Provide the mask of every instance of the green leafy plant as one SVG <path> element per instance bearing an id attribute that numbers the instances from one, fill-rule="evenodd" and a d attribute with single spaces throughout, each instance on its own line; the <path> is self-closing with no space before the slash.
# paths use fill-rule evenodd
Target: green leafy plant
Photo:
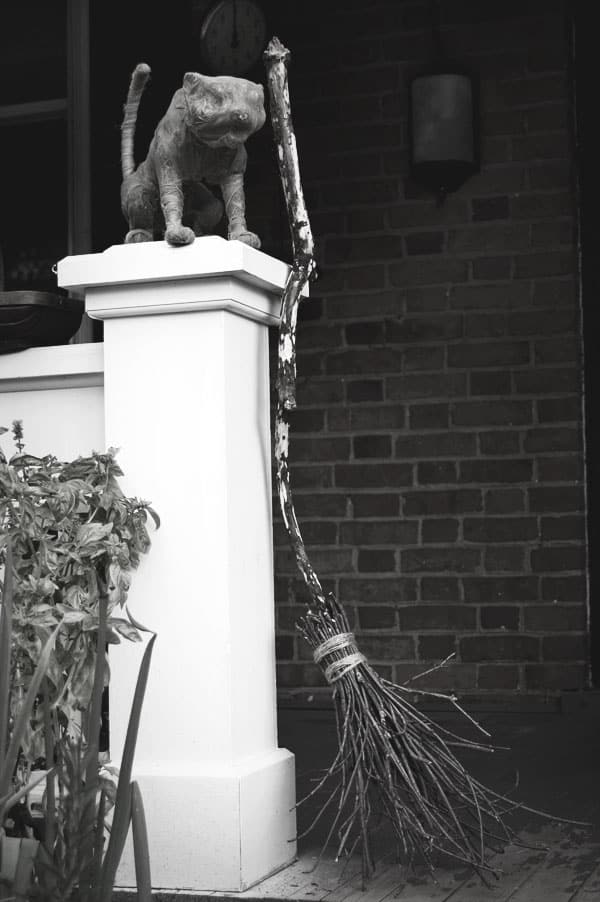
<path id="1" fill-rule="evenodd" d="M 76 735 L 89 708 L 94 678 L 100 598 L 107 601 L 106 643 L 118 643 L 122 637 L 139 642 L 140 633 L 128 618 L 119 615 L 127 598 L 131 575 L 150 545 L 147 524 L 150 517 L 158 527 L 159 519 L 147 502 L 125 496 L 117 480 L 123 474 L 116 461 L 114 449 L 65 463 L 50 455 L 38 457 L 25 453 L 22 425 L 16 420 L 12 429 L 17 451 L 8 461 L 0 449 L 0 555 L 9 535 L 14 558 L 13 643 L 12 681 L 15 699 L 26 692 L 44 643 L 59 624 L 54 651 L 48 666 L 44 695 L 57 729 Z M 44 706 L 37 706 L 22 742 L 22 752 L 30 762 L 46 754 L 43 738 Z"/>
<path id="2" fill-rule="evenodd" d="M 118 616 L 126 601 L 130 577 L 150 543 L 147 528 L 148 516 L 159 526 L 158 517 L 146 502 L 125 497 L 117 482 L 120 471 L 112 451 L 65 463 L 51 456 L 37 457 L 25 453 L 21 423 L 16 420 L 12 430 L 18 453 L 8 460 L 0 450 L 0 561 L 5 563 L 0 626 L 0 826 L 7 811 L 38 783 L 27 779 L 31 762 L 41 754 L 47 766 L 44 840 L 36 855 L 30 840 L 20 851 L 6 898 L 20 902 L 33 898 L 49 902 L 70 899 L 85 902 L 109 902 L 130 823 L 132 827 L 140 899 L 150 899 L 150 866 L 143 806 L 138 785 L 131 781 L 134 753 L 155 636 L 148 642 L 141 662 L 117 785 L 102 770 L 100 750 L 101 700 L 108 677 L 106 645 L 123 637 L 137 641 L 146 630 L 129 614 Z M 0 833 L 1 844 L 10 841 Z"/>

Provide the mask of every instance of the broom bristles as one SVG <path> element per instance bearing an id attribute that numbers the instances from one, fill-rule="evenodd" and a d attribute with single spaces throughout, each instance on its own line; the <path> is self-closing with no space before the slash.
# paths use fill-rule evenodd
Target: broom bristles
<path id="1" fill-rule="evenodd" d="M 332 686 L 338 738 L 338 754 L 314 787 L 298 804 L 302 804 L 329 787 L 328 796 L 305 833 L 312 829 L 325 812 L 335 808 L 323 850 L 336 838 L 336 858 L 361 849 L 364 880 L 374 871 L 370 845 L 376 819 L 385 821 L 395 838 L 400 862 L 408 865 L 420 858 L 433 870 L 435 853 L 440 853 L 470 866 L 485 882 L 488 875 L 499 876 L 488 858 L 506 843 L 517 840 L 516 833 L 504 823 L 504 816 L 516 808 L 531 810 L 492 790 L 470 776 L 451 749 L 457 746 L 494 752 L 494 746 L 460 736 L 432 721 L 408 699 L 416 690 L 382 679 L 359 651 L 343 608 L 333 596 L 312 607 L 298 625 Z M 459 706 L 454 696 L 418 690 L 418 694 L 446 698 L 475 726 L 482 728 Z"/>

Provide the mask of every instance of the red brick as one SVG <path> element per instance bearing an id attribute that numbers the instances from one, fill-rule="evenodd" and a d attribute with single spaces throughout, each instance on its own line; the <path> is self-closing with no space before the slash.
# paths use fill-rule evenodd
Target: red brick
<path id="1" fill-rule="evenodd" d="M 420 284 L 454 283 L 467 281 L 468 273 L 466 262 L 449 257 L 432 259 L 426 258 L 412 258 L 396 264 L 390 265 L 389 270 L 390 281 L 393 286 L 402 286 Z"/>
<path id="2" fill-rule="evenodd" d="M 485 511 L 489 514 L 508 514 L 521 512 L 525 510 L 525 497 L 523 489 L 513 488 L 499 488 L 497 489 L 491 489 L 485 492 Z"/>
<path id="3" fill-rule="evenodd" d="M 581 541 L 585 540 L 586 528 L 585 518 L 582 514 L 578 516 L 551 516 L 541 518 L 541 533 L 543 541 L 572 541 L 577 540 Z"/>
<path id="4" fill-rule="evenodd" d="M 530 296 L 530 287 L 526 282 L 521 281 L 517 282 L 508 282 L 484 284 L 454 285 L 450 296 L 450 308 L 456 310 L 473 310 L 480 311 L 486 309 L 502 309 L 520 308 L 529 302 Z"/>
<path id="5" fill-rule="evenodd" d="M 559 338 L 540 339 L 534 343 L 534 359 L 536 364 L 546 364 L 565 363 L 571 366 L 578 358 L 579 351 L 578 343 L 573 339 L 563 337 Z"/>
<path id="6" fill-rule="evenodd" d="M 431 485 L 455 483 L 457 478 L 457 464 L 453 461 L 425 461 L 417 464 L 417 483 L 420 485 Z"/>
<path id="7" fill-rule="evenodd" d="M 561 512 L 584 511 L 584 499 L 583 486 L 543 486 L 528 489 L 529 509 L 534 512 L 557 514 Z"/>
<path id="8" fill-rule="evenodd" d="M 416 521 L 391 520 L 387 521 L 359 521 L 340 523 L 340 544 L 363 545 L 394 545 L 398 546 L 416 543 L 418 536 L 418 526 Z"/>
<path id="9" fill-rule="evenodd" d="M 354 458 L 385 458 L 391 456 L 391 437 L 388 435 L 378 435 L 355 436 L 352 440 L 353 454 Z"/>
<path id="10" fill-rule="evenodd" d="M 298 516 L 302 518 L 315 517 L 325 518 L 329 517 L 340 518 L 345 517 L 347 504 L 346 496 L 342 494 L 337 494 L 320 491 L 314 494 L 306 494 L 302 492 L 295 494 L 294 499 L 295 506 Z"/>
<path id="11" fill-rule="evenodd" d="M 476 687 L 476 665 L 457 663 L 451 660 L 442 667 L 438 667 L 434 670 L 430 670 L 429 666 L 423 662 L 411 665 L 403 664 L 397 664 L 394 669 L 395 681 L 401 684 L 408 681 L 407 688 L 413 687 L 417 690 L 442 691 L 449 693 L 457 693 L 470 692 Z M 437 660 L 431 664 L 438 664 Z M 426 675 L 421 676 L 424 671 Z"/>
<path id="12" fill-rule="evenodd" d="M 416 605 L 400 607 L 398 611 L 399 623 L 399 629 L 404 632 L 427 630 L 472 630 L 475 626 L 475 609 L 461 605 L 443 604 L 445 605 Z"/>
<path id="13" fill-rule="evenodd" d="M 489 400 L 477 401 L 455 402 L 452 407 L 452 424 L 458 426 L 488 426 L 492 425 L 501 426 L 524 425 L 532 422 L 532 404 L 528 401 Z"/>
<path id="14" fill-rule="evenodd" d="M 515 259 L 515 265 L 514 278 L 519 279 L 528 279 L 543 276 L 560 275 L 573 272 L 575 265 L 572 253 L 564 251 L 550 253 L 534 253 L 518 255 Z"/>
<path id="15" fill-rule="evenodd" d="M 531 567 L 534 572 L 548 571 L 552 572 L 561 571 L 571 571 L 584 570 L 586 563 L 585 549 L 577 545 L 564 545 L 555 545 L 543 547 L 533 550 L 531 554 Z"/>
<path id="16" fill-rule="evenodd" d="M 490 225 L 479 223 L 470 228 L 460 229 L 450 231 L 448 237 L 448 250 L 454 253 L 476 252 L 485 253 L 495 252 L 500 248 L 503 252 L 510 251 L 521 251 L 528 248 L 529 240 L 529 233 L 528 226 L 523 223 L 498 224 Z"/>
<path id="17" fill-rule="evenodd" d="M 403 255 L 402 238 L 392 235 L 382 236 L 338 237 L 330 237 L 326 240 L 325 253 L 325 263 L 330 264 L 335 264 L 354 261 L 358 259 L 366 261 L 392 258 L 397 259 Z"/>
<path id="18" fill-rule="evenodd" d="M 384 340 L 384 324 L 380 321 L 361 321 L 346 325 L 345 330 L 346 343 L 349 345 L 366 345 L 383 344 Z"/>
<path id="19" fill-rule="evenodd" d="M 557 132 L 551 133 L 512 137 L 512 159 L 516 161 L 522 160 L 527 162 L 542 159 L 564 159 L 569 157 L 569 138 L 565 133 Z"/>
<path id="20" fill-rule="evenodd" d="M 537 519 L 533 517 L 492 517 L 488 516 L 482 517 L 465 517 L 463 524 L 463 533 L 466 541 L 483 543 L 530 541 L 538 538 L 538 530 Z"/>
<path id="21" fill-rule="evenodd" d="M 407 434 L 398 436 L 396 440 L 395 453 L 396 457 L 407 459 L 411 458 L 446 457 L 470 457 L 476 454 L 476 435 L 472 433 L 446 432 L 440 433 L 427 433 L 420 435 Z"/>
<path id="22" fill-rule="evenodd" d="M 441 518 L 435 518 L 422 521 L 422 541 L 424 544 L 435 543 L 445 543 L 457 541 L 459 532 L 459 521 L 455 519 Z"/>
<path id="23" fill-rule="evenodd" d="M 551 399 L 539 399 L 537 403 L 538 418 L 540 423 L 557 422 L 579 422 L 582 417 L 582 398 L 575 396 L 570 397 Z M 555 450 L 564 450 L 558 446 Z M 579 446 L 579 439 L 576 444 L 577 449 Z"/>
<path id="24" fill-rule="evenodd" d="M 311 405 L 330 404 L 343 401 L 343 386 L 339 380 L 312 378 L 308 381 L 301 375 L 298 382 L 297 395 L 298 405 L 303 407 Z"/>
<path id="25" fill-rule="evenodd" d="M 401 550 L 401 572 L 412 573 L 420 572 L 424 573 L 441 572 L 468 573 L 473 572 L 478 568 L 480 561 L 480 553 L 477 549 L 467 548 L 461 548 L 456 546 L 440 547 L 435 546 Z"/>
<path id="26" fill-rule="evenodd" d="M 396 570 L 396 564 L 395 553 L 393 550 L 381 549 L 364 549 L 359 551 L 358 558 L 358 571 L 362 573 L 377 573 L 392 572 Z"/>
<path id="27" fill-rule="evenodd" d="M 345 460 L 350 459 L 350 440 L 345 438 L 298 438 L 292 434 L 290 445 L 290 461 L 312 461 Z"/>
<path id="28" fill-rule="evenodd" d="M 466 394 L 467 376 L 462 373 L 410 373 L 405 375 L 389 377 L 386 381 L 386 394 L 388 399 L 409 400 L 425 398 L 438 399 L 444 397 L 452 397 Z"/>
<path id="29" fill-rule="evenodd" d="M 427 516 L 432 515 L 436 516 L 454 515 L 467 512 L 476 512 L 482 510 L 482 496 L 480 491 L 474 490 L 446 489 L 448 490 L 429 490 L 409 492 L 404 495 L 403 506 L 403 512 L 405 516 Z"/>
<path id="30" fill-rule="evenodd" d="M 315 489 L 328 488 L 333 485 L 333 478 L 332 467 L 327 465 L 321 465 L 303 466 L 295 464 L 291 466 L 292 478 L 295 489 Z"/>
<path id="31" fill-rule="evenodd" d="M 379 379 L 372 379 L 370 380 L 355 380 L 346 382 L 346 390 L 347 400 L 349 403 L 362 402 L 377 402 L 383 400 L 383 380 Z"/>
<path id="32" fill-rule="evenodd" d="M 465 316 L 465 325 L 464 332 L 466 338 L 501 338 L 507 335 L 507 317 L 505 312 L 498 312 L 488 311 L 481 314 L 469 314 Z"/>
<path id="33" fill-rule="evenodd" d="M 580 664 L 549 664 L 527 665 L 525 671 L 526 688 L 533 691 L 570 690 L 587 688 L 589 684 L 586 665 Z"/>
<path id="34" fill-rule="evenodd" d="M 526 661 L 538 661 L 540 654 L 540 640 L 535 636 L 516 634 L 500 635 L 462 636 L 459 641 L 461 660 L 466 662 L 489 661 L 505 661 L 509 662 Z"/>
<path id="35" fill-rule="evenodd" d="M 561 605 L 553 603 L 544 605 L 528 605 L 523 608 L 524 626 L 526 631 L 551 632 L 559 632 L 582 631 L 586 628 L 586 616 L 584 607 L 580 605 Z"/>
<path id="36" fill-rule="evenodd" d="M 442 370 L 445 356 L 445 347 L 430 346 L 410 347 L 406 347 L 403 354 L 404 368 L 406 372 L 417 370 Z"/>
<path id="37" fill-rule="evenodd" d="M 386 574 L 385 576 L 370 578 L 352 578 L 344 577 L 340 578 L 339 593 L 340 600 L 344 603 L 351 601 L 355 601 L 361 604 L 394 604 L 415 601 L 417 597 L 417 581 L 413 578 L 390 577 Z"/>
<path id="38" fill-rule="evenodd" d="M 578 576 L 553 576 L 543 577 L 541 582 L 542 594 L 541 596 L 544 601 L 553 602 L 576 602 L 583 604 L 587 596 L 587 590 L 586 579 L 583 574 Z"/>
<path id="39" fill-rule="evenodd" d="M 438 314 L 425 317 L 409 316 L 399 319 L 386 321 L 386 341 L 390 344 L 419 341 L 435 341 L 443 339 L 452 339 L 462 336 L 462 324 L 461 317 L 455 314 Z"/>
<path id="40" fill-rule="evenodd" d="M 331 411 L 328 418 L 328 426 L 330 431 L 351 431 L 355 432 L 383 430 L 388 431 L 404 428 L 406 416 L 405 408 L 399 404 L 385 404 L 377 406 L 370 406 L 364 405 L 357 407 L 348 407 Z"/>
<path id="41" fill-rule="evenodd" d="M 326 302 L 327 315 L 331 319 L 350 319 L 363 316 L 372 318 L 378 315 L 394 315 L 402 311 L 403 306 L 400 294 L 394 290 L 389 292 L 370 292 L 364 295 L 346 295 L 338 299 L 328 298 Z"/>
<path id="42" fill-rule="evenodd" d="M 519 607 L 493 606 L 491 607 L 482 607 L 480 610 L 480 617 L 482 629 L 487 630 L 500 630 L 515 631 L 519 630 L 520 611 Z"/>
<path id="43" fill-rule="evenodd" d="M 584 634 L 558 634 L 542 638 L 542 656 L 545 661 L 565 661 L 571 663 L 575 661 L 586 661 L 589 653 L 589 644 L 588 637 Z"/>
<path id="44" fill-rule="evenodd" d="M 520 432 L 497 429 L 489 432 L 483 432 L 479 434 L 479 441 L 480 453 L 483 455 L 495 456 L 502 455 L 514 455 L 520 453 L 521 441 Z"/>
<path id="45" fill-rule="evenodd" d="M 470 395 L 499 395 L 505 397 L 511 393 L 511 385 L 512 383 L 510 371 L 498 371 L 494 372 L 486 371 L 473 371 L 469 374 L 470 382 Z"/>
<path id="46" fill-rule="evenodd" d="M 396 612 L 395 608 L 386 606 L 370 606 L 359 608 L 359 621 L 361 629 L 390 629 L 395 627 L 396 619 Z"/>
<path id="47" fill-rule="evenodd" d="M 501 280 L 510 278 L 512 267 L 512 258 L 508 256 L 491 256 L 489 257 L 481 257 L 475 258 L 472 262 L 472 276 L 474 280 L 490 281 L 495 280 Z"/>
<path id="48" fill-rule="evenodd" d="M 534 601 L 538 600 L 538 579 L 534 576 L 518 575 L 520 576 L 503 576 L 471 577 L 463 579 L 464 595 L 466 602 L 476 604 L 494 603 L 501 604 Z"/>
<path id="49" fill-rule="evenodd" d="M 472 203 L 472 217 L 473 221 L 482 221 L 504 219 L 509 218 L 509 198 L 505 195 L 482 198 L 473 198 Z"/>
<path id="50" fill-rule="evenodd" d="M 574 393 L 578 391 L 580 375 L 577 369 L 573 367 L 564 368 L 550 367 L 546 367 L 533 370 L 517 371 L 514 374 L 515 391 L 520 394 L 528 394 L 537 395 L 555 392 L 560 393 Z"/>
<path id="51" fill-rule="evenodd" d="M 460 462 L 459 482 L 467 483 L 497 483 L 508 482 L 513 483 L 530 482 L 532 477 L 532 464 L 530 460 L 514 458 L 505 458 L 497 460 L 491 459 L 465 461 Z"/>
<path id="52" fill-rule="evenodd" d="M 580 482 L 583 478 L 583 461 L 579 455 L 571 455 L 567 456 L 560 456 L 545 458 L 538 458 L 538 470 L 540 482 Z"/>
<path id="53" fill-rule="evenodd" d="M 415 659 L 414 640 L 410 637 L 400 637 L 396 636 L 384 637 L 380 637 L 369 635 L 364 635 L 360 637 L 360 648 L 370 661 L 411 661 Z"/>
<path id="54" fill-rule="evenodd" d="M 518 545 L 503 545 L 495 546 L 489 545 L 485 548 L 484 555 L 484 568 L 487 573 L 501 572 L 513 572 L 522 573 L 527 569 L 525 565 L 525 547 L 520 544 Z"/>
<path id="55" fill-rule="evenodd" d="M 332 545 L 336 544 L 338 531 L 337 523 L 331 521 L 323 520 L 312 521 L 308 520 L 303 520 L 302 525 L 302 531 L 303 537 L 307 545 Z M 274 542 L 276 546 L 289 547 L 289 539 L 288 534 L 281 520 L 277 520 L 274 525 Z"/>
<path id="56" fill-rule="evenodd" d="M 293 636 L 283 635 L 276 636 L 275 649 L 276 660 L 292 660 L 294 657 L 294 640 Z"/>
<path id="57" fill-rule="evenodd" d="M 444 246 L 445 233 L 439 232 L 428 232 L 410 233 L 405 236 L 406 253 L 410 255 L 435 254 L 442 253 Z"/>
<path id="58" fill-rule="evenodd" d="M 510 334 L 523 336 L 528 335 L 534 336 L 563 334 L 574 331 L 577 327 L 577 315 L 575 310 L 539 310 L 508 314 L 508 325 Z"/>
<path id="59" fill-rule="evenodd" d="M 482 690 L 514 690 L 518 689 L 520 680 L 519 667 L 516 665 L 493 665 L 484 664 L 479 667 L 478 672 L 478 688 Z"/>
<path id="60" fill-rule="evenodd" d="M 356 518 L 367 517 L 377 517 L 382 518 L 399 516 L 400 510 L 400 496 L 396 494 L 391 494 L 387 492 L 382 492 L 375 494 L 355 494 L 351 496 L 351 501 L 354 515 Z"/>
<path id="61" fill-rule="evenodd" d="M 528 342 L 520 341 L 506 342 L 484 341 L 469 343 L 465 342 L 448 346 L 448 366 L 457 368 L 484 367 L 493 367 L 528 364 L 530 357 L 530 350 Z"/>
<path id="62" fill-rule="evenodd" d="M 437 634 L 432 635 L 420 635 L 418 638 L 418 653 L 420 661 L 441 661 L 456 651 L 456 640 L 457 638 L 455 634 Z"/>
<path id="63" fill-rule="evenodd" d="M 342 374 L 365 375 L 383 373 L 397 372 L 401 370 L 401 353 L 398 349 L 390 348 L 380 348 L 375 350 L 367 349 L 355 349 L 326 354 L 326 369 L 328 374 Z"/>
<path id="64" fill-rule="evenodd" d="M 448 404 L 439 403 L 431 404 L 413 404 L 409 406 L 409 417 L 410 429 L 414 430 L 425 429 L 438 429 L 447 427 L 449 423 L 449 408 Z"/>

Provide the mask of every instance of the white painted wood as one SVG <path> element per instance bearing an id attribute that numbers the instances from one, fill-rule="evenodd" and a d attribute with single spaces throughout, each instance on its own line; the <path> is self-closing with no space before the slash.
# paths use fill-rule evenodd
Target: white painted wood
<path id="1" fill-rule="evenodd" d="M 206 236 L 184 247 L 172 247 L 165 242 L 146 242 L 112 246 L 100 254 L 86 254 L 66 258 L 57 264 L 58 284 L 66 288 L 86 289 L 109 285 L 150 283 L 172 280 L 199 279 L 211 276 L 237 277 L 243 284 L 254 284 L 270 294 L 280 295 L 290 270 L 286 264 L 238 241 L 229 241 L 219 236 Z"/>
<path id="2" fill-rule="evenodd" d="M 153 537 L 153 547 L 133 580 L 130 601 L 134 616 L 158 633 L 138 741 L 135 774 L 143 792 L 150 838 L 153 884 L 164 889 L 241 891 L 295 858 L 294 756 L 277 747 L 275 681 L 268 356 L 267 322 L 276 321 L 287 271 L 283 264 L 237 243 L 207 237 L 188 247 L 172 248 L 160 243 L 119 246 L 101 254 L 63 260 L 58 267 L 59 285 L 85 289 L 89 313 L 104 320 L 104 368 L 106 443 L 119 447 L 125 492 L 148 499 L 161 515 L 162 527 Z M 111 650 L 110 755 L 119 760 L 141 649 L 127 644 Z M 127 847 L 118 879 L 121 886 L 134 884 L 132 852 Z"/>
<path id="3" fill-rule="evenodd" d="M 0 425 L 9 427 L 14 419 L 23 420 L 26 450 L 35 455 L 53 454 L 65 460 L 88 454 L 93 450 L 104 451 L 103 346 L 98 344 L 27 349 L 17 353 L 0 355 Z M 1 438 L 3 450 L 9 455 L 17 451 L 8 433 Z"/>

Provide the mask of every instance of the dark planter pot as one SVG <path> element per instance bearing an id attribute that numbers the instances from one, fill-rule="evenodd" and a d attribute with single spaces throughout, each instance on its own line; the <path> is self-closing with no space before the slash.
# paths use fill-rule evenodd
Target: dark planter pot
<path id="1" fill-rule="evenodd" d="M 66 344 L 79 328 L 84 311 L 84 301 L 44 291 L 30 290 L 0 292 L 0 355 L 35 347 Z"/>

